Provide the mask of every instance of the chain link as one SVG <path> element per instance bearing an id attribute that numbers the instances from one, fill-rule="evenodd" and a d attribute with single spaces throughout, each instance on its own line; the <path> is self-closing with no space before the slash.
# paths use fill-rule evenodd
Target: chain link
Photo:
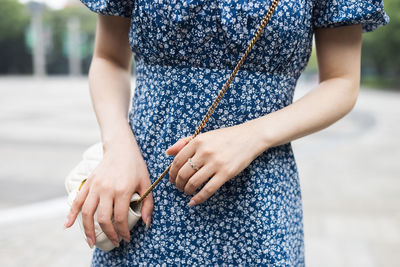
<path id="1" fill-rule="evenodd" d="M 209 108 L 205 115 L 192 136 L 190 140 L 193 140 L 201 131 L 221 100 L 239 69 L 252 48 L 254 44 L 262 32 L 269 21 L 278 4 L 279 0 L 273 0 L 273 1 L 268 11 L 264 17 L 259 27 L 246 50 L 234 69 L 230 76 L 222 88 L 212 104 Z M 137 201 L 137 202 L 141 202 L 155 187 L 164 177 L 169 171 L 172 165 L 172 161 L 170 164 L 163 172 L 155 181 Z"/>

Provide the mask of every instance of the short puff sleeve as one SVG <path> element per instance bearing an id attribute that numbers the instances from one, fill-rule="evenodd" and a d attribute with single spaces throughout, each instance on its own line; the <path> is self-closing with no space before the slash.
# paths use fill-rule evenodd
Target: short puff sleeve
<path id="1" fill-rule="evenodd" d="M 132 12 L 133 12 L 134 0 L 80 0 L 84 5 L 88 7 L 91 11 L 104 15 L 119 16 L 127 18 L 131 18 Z"/>
<path id="2" fill-rule="evenodd" d="M 327 28 L 357 24 L 361 24 L 364 32 L 372 31 L 379 27 L 388 23 L 389 19 L 384 9 L 383 2 L 382 0 L 314 0 L 313 15 L 313 26 L 316 28 Z"/>

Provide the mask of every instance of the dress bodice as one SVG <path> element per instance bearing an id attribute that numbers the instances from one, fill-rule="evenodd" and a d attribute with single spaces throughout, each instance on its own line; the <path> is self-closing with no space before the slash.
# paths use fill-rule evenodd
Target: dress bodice
<path id="1" fill-rule="evenodd" d="M 131 18 L 130 39 L 130 45 L 137 61 L 142 60 L 150 64 L 181 66 L 192 66 L 205 68 L 218 69 L 226 68 L 232 70 L 244 52 L 270 6 L 273 1 L 252 0 L 248 1 L 234 0 L 137 0 L 133 1 L 95 0 L 82 0 L 91 10 L 104 14 L 117 15 Z M 382 1 L 372 0 L 357 1 L 353 0 L 281 0 L 271 19 L 260 36 L 241 68 L 243 69 L 282 75 L 287 75 L 297 78 L 306 66 L 311 52 L 313 31 L 314 27 L 330 27 L 361 23 L 365 31 L 370 31 L 388 22 L 388 18 L 384 11 Z"/>

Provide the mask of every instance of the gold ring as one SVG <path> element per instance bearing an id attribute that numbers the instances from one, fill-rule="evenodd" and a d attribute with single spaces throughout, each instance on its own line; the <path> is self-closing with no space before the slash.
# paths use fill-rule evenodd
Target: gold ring
<path id="1" fill-rule="evenodd" d="M 199 169 L 199 168 L 193 161 L 192 163 L 192 158 L 188 158 L 188 161 L 192 168 L 196 170 L 197 172 Z"/>

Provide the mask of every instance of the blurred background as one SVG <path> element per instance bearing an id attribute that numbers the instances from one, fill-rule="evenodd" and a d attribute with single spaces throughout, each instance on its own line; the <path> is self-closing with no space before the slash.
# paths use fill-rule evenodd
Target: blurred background
<path id="1" fill-rule="evenodd" d="M 92 252 L 85 242 L 77 224 L 65 231 L 62 227 L 68 211 L 64 181 L 66 175 L 80 161 L 82 151 L 100 138 L 88 90 L 87 74 L 93 49 L 96 15 L 76 0 L 49 0 L 38 2 L 23 0 L 0 0 L 0 266 L 89 266 Z M 299 170 L 303 197 L 306 252 L 306 265 L 311 266 L 400 266 L 400 33 L 400 0 L 384 0 L 385 8 L 391 20 L 387 26 L 363 35 L 362 70 L 362 86 L 357 104 L 347 116 L 327 129 L 292 142 Z M 312 89 L 317 83 L 317 64 L 314 51 L 309 65 L 299 81 L 294 101 Z M 134 71 L 132 75 L 132 89 L 135 85 Z"/>

